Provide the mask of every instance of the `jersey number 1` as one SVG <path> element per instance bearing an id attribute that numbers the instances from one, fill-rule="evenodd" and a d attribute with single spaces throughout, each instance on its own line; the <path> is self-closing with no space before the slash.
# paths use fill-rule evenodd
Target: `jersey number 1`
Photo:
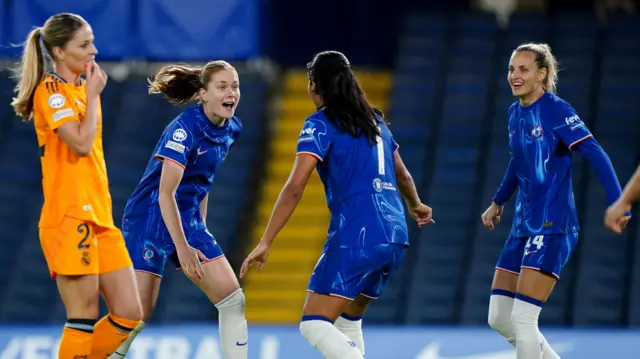
<path id="1" fill-rule="evenodd" d="M 378 166 L 378 174 L 381 175 L 385 175 L 385 159 L 384 148 L 384 144 L 383 140 L 381 136 L 377 136 L 376 138 L 377 142 L 377 146 Z M 380 131 L 380 127 L 378 127 L 379 129 Z"/>

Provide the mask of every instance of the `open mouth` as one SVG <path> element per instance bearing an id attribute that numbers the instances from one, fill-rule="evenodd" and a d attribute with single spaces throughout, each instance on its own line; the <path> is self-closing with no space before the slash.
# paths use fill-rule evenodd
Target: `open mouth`
<path id="1" fill-rule="evenodd" d="M 523 87 L 524 83 L 520 81 L 516 81 L 511 84 L 514 89 L 517 90 Z"/>
<path id="2" fill-rule="evenodd" d="M 235 101 L 227 101 L 223 102 L 223 107 L 228 110 L 232 110 L 233 109 L 235 105 Z"/>

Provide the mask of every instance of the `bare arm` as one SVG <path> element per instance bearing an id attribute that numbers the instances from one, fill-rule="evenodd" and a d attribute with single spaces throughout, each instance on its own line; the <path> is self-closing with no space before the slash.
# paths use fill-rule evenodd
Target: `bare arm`
<path id="1" fill-rule="evenodd" d="M 300 200 L 310 177 L 318 161 L 314 156 L 304 154 L 296 156 L 292 171 L 286 183 L 283 187 L 277 199 L 270 218 L 262 238 L 262 242 L 268 246 L 270 246 L 278 234 L 289 220 Z"/>
<path id="2" fill-rule="evenodd" d="M 206 227 L 207 210 L 208 206 L 208 200 L 209 194 L 207 193 L 204 198 L 201 202 L 200 205 L 200 209 L 203 221 Z"/>
<path id="3" fill-rule="evenodd" d="M 75 154 L 82 157 L 90 154 L 97 130 L 98 108 L 98 96 L 96 95 L 87 98 L 87 105 L 84 119 L 80 122 L 76 121 L 69 122 L 59 127 L 56 131 L 60 137 Z"/>
<path id="4" fill-rule="evenodd" d="M 410 173 L 404 164 L 402 160 L 398 151 L 394 151 L 394 157 L 396 176 L 396 181 L 398 185 L 399 189 L 407 204 L 410 208 L 418 206 L 421 202 L 413 179 Z"/>
<path id="5" fill-rule="evenodd" d="M 632 205 L 636 203 L 640 198 L 640 165 L 636 170 L 632 177 L 626 185 L 621 196 L 622 202 Z"/>
<path id="6" fill-rule="evenodd" d="M 163 162 L 159 190 L 159 203 L 163 219 L 173 241 L 176 247 L 187 247 L 188 245 L 182 225 L 180 214 L 175 196 L 179 184 L 182 178 L 185 169 L 180 165 L 166 158 Z"/>

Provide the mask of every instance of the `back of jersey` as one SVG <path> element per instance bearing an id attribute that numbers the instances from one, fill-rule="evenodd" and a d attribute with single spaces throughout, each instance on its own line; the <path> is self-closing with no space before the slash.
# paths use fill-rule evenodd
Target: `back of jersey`
<path id="1" fill-rule="evenodd" d="M 376 143 L 371 143 L 365 135 L 355 137 L 333 125 L 322 111 L 318 111 L 306 120 L 298 140 L 297 153 L 313 155 L 320 161 L 317 170 L 324 185 L 327 204 L 331 213 L 331 221 L 327 246 L 331 248 L 335 247 L 346 248 L 388 243 L 408 244 L 407 228 L 401 198 L 397 188 L 395 168 L 394 153 L 399 148 L 387 126 L 381 122 L 379 126 L 381 134 Z"/>

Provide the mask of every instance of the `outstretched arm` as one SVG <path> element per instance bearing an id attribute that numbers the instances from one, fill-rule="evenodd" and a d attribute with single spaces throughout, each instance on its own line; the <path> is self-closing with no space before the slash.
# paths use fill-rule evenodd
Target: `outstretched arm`
<path id="1" fill-rule="evenodd" d="M 394 151 L 394 159 L 396 175 L 396 181 L 398 185 L 400 192 L 406 201 L 409 208 L 415 207 L 421 203 L 414 181 L 410 173 L 404 164 L 402 160 L 398 151 Z"/>
<path id="2" fill-rule="evenodd" d="M 626 185 L 622 193 L 621 197 L 621 201 L 626 204 L 631 205 L 635 204 L 640 198 L 640 167 L 639 165 L 632 177 Z"/>
<path id="3" fill-rule="evenodd" d="M 315 156 L 306 154 L 300 154 L 296 156 L 292 171 L 286 183 L 283 187 L 277 199 L 261 241 L 268 246 L 270 246 L 278 234 L 289 220 L 300 200 L 310 177 L 314 169 L 318 162 L 318 160 Z"/>
<path id="4" fill-rule="evenodd" d="M 614 169 L 609 157 L 601 146 L 592 136 L 576 144 L 575 147 L 595 170 L 599 181 L 605 190 L 609 205 L 614 203 L 620 197 L 622 190 Z"/>

